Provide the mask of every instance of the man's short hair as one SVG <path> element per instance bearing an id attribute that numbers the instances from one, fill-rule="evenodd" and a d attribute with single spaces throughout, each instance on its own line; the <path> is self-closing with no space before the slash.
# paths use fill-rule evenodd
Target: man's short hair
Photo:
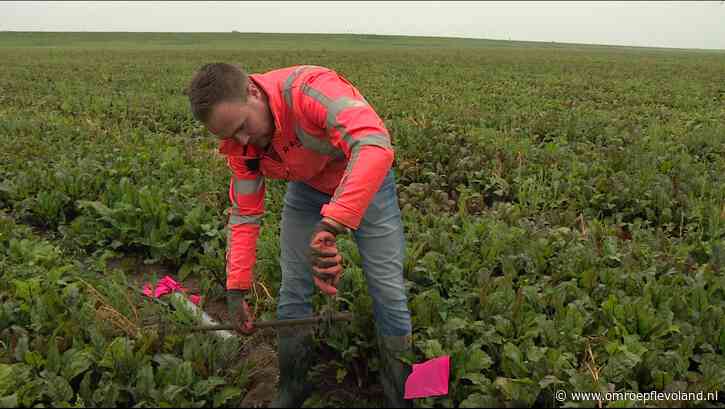
<path id="1" fill-rule="evenodd" d="M 243 69 L 237 66 L 225 63 L 210 63 L 199 68 L 192 79 L 186 92 L 189 98 L 192 113 L 194 118 L 204 123 L 208 122 L 213 107 L 221 102 L 230 101 L 237 101 L 246 102 L 247 96 L 247 87 L 248 75 Z"/>

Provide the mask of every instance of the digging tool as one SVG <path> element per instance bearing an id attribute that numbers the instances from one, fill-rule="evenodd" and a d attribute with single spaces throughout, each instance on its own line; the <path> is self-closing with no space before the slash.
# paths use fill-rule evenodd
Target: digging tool
<path id="1" fill-rule="evenodd" d="M 341 312 L 339 313 L 326 314 L 300 319 L 270 320 L 254 322 L 254 328 L 275 328 L 308 325 L 315 325 L 331 321 L 335 322 L 340 321 L 352 321 L 352 313 L 346 312 Z M 218 325 L 201 325 L 188 328 L 186 329 L 192 332 L 213 331 L 226 330 L 224 331 L 235 330 L 238 326 L 231 324 L 220 324 Z"/>
<path id="2" fill-rule="evenodd" d="M 170 295 L 171 298 L 177 301 L 177 304 L 196 315 L 200 320 L 204 324 L 185 328 L 184 331 L 193 332 L 198 332 L 217 331 L 214 333 L 226 338 L 237 336 L 238 332 L 230 332 L 237 329 L 239 325 L 231 324 L 219 324 L 200 308 L 189 301 L 185 295 L 177 292 Z M 254 322 L 254 327 L 259 328 L 278 328 L 311 325 L 324 324 L 331 325 L 332 322 L 343 321 L 351 321 L 353 317 L 352 313 L 348 312 L 336 312 L 331 308 L 319 315 L 308 318 L 299 319 L 269 320 Z"/>

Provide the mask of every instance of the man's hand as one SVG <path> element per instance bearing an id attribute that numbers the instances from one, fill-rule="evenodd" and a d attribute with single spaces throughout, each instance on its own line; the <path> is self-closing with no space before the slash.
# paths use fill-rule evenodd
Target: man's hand
<path id="1" fill-rule="evenodd" d="M 327 218 L 323 218 L 317 225 L 313 231 L 310 243 L 310 258 L 314 275 L 313 279 L 316 285 L 323 293 L 333 296 L 338 292 L 336 288 L 342 276 L 342 258 L 338 251 L 336 243 L 336 235 L 347 232 L 347 228 L 331 219 Z"/>
<path id="2" fill-rule="evenodd" d="M 229 319 L 235 324 L 239 325 L 238 331 L 244 334 L 249 335 L 256 331 L 253 322 L 253 317 L 250 309 L 245 299 L 248 290 L 231 290 L 227 290 L 226 295 L 227 307 L 229 315 Z"/>

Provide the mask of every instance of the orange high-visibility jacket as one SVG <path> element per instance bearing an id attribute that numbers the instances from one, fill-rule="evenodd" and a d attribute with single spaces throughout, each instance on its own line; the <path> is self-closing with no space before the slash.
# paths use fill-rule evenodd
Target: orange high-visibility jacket
<path id="1" fill-rule="evenodd" d="M 226 256 L 227 289 L 249 289 L 252 283 L 260 221 L 264 212 L 265 177 L 303 182 L 315 189 L 333 196 L 331 201 L 322 207 L 320 215 L 329 217 L 352 229 L 357 229 L 368 206 L 390 168 L 394 157 L 390 136 L 381 119 L 354 86 L 333 70 L 314 66 L 296 66 L 248 76 L 251 80 L 266 92 L 277 129 L 268 148 L 263 150 L 250 145 L 242 145 L 232 139 L 221 140 L 219 152 L 227 157 L 227 162 L 232 171 L 229 193 L 232 207 L 228 222 L 229 228 Z"/>

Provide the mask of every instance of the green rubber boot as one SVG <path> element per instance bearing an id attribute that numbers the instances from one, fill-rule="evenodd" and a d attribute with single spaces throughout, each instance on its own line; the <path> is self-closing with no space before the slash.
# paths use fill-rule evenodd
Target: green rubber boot
<path id="1" fill-rule="evenodd" d="M 378 335 L 378 345 L 380 350 L 381 366 L 380 370 L 383 389 L 385 400 L 385 407 L 392 408 L 413 408 L 412 401 L 404 399 L 405 383 L 411 372 L 412 367 L 398 358 L 408 355 L 412 356 L 412 345 L 411 336 L 382 336 Z"/>
<path id="2" fill-rule="evenodd" d="M 301 407 L 311 392 L 311 386 L 307 382 L 307 373 L 313 363 L 313 340 L 311 332 L 301 332 L 297 329 L 297 333 L 290 331 L 278 331 L 279 386 L 277 398 L 269 404 L 271 408 L 286 408 Z"/>

